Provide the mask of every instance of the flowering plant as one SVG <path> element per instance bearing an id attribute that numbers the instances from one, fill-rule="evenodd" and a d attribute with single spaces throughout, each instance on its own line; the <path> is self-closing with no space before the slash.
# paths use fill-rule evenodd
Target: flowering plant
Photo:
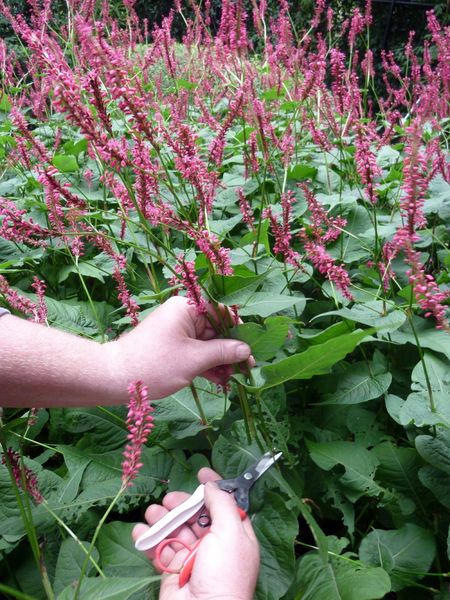
<path id="1" fill-rule="evenodd" d="M 170 35 L 174 14 L 185 15 L 180 2 L 150 35 L 141 26 L 129 0 L 127 26 L 119 27 L 104 3 L 69 0 L 66 26 L 56 33 L 51 26 L 51 2 L 35 3 L 30 22 L 0 4 L 29 53 L 25 63 L 0 46 L 4 74 L 0 110 L 0 155 L 4 171 L 0 187 L 0 297 L 6 306 L 35 320 L 104 342 L 130 327 L 173 294 L 184 294 L 203 313 L 208 302 L 228 306 L 235 323 L 220 323 L 220 333 L 250 343 L 257 364 L 250 373 L 225 371 L 219 390 L 199 379 L 191 387 L 149 406 L 145 385 L 130 381 L 130 407 L 113 408 L 40 410 L 35 416 L 6 410 L 1 431 L 0 506 L 1 590 L 13 597 L 154 597 L 150 565 L 131 547 L 130 521 L 139 520 L 142 509 L 169 489 L 193 490 L 197 468 L 209 463 L 228 478 L 269 448 L 282 449 L 285 463 L 252 496 L 253 523 L 261 544 L 262 563 L 257 599 L 369 600 L 405 590 L 445 597 L 443 563 L 448 555 L 450 481 L 449 338 L 449 220 L 450 164 L 448 158 L 450 33 L 428 12 L 429 40 L 419 63 L 411 39 L 406 46 L 409 70 L 403 74 L 389 51 L 382 54 L 385 95 L 376 96 L 372 50 L 361 51 L 357 43 L 371 24 L 370 1 L 363 14 L 357 7 L 338 33 L 333 31 L 333 9 L 318 1 L 309 30 L 293 31 L 285 0 L 276 18 L 266 18 L 266 2 L 254 2 L 249 16 L 240 1 L 223 0 L 221 22 L 213 35 L 207 9 L 193 4 L 195 20 L 187 20 L 182 45 Z M 264 46 L 257 53 L 248 39 L 249 17 Z"/>

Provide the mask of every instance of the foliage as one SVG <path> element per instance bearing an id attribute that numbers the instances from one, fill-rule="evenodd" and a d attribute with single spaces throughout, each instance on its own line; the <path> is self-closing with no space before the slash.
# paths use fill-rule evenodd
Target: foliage
<path id="1" fill-rule="evenodd" d="M 132 547 L 130 522 L 141 520 L 145 507 L 171 489 L 194 490 L 198 468 L 209 463 L 225 477 L 234 476 L 270 448 L 283 450 L 283 462 L 251 491 L 252 521 L 261 545 L 262 566 L 256 597 L 269 600 L 328 599 L 360 600 L 425 593 L 434 598 L 448 598 L 445 565 L 449 555 L 450 440 L 448 299 L 450 282 L 448 120 L 450 36 L 430 13 L 428 21 L 433 47 L 421 67 L 408 47 L 409 72 L 403 74 L 391 57 L 384 63 L 387 92 L 376 104 L 370 52 L 353 52 L 365 38 L 370 17 L 354 9 L 350 22 L 334 37 L 294 31 L 283 3 L 276 20 L 256 11 L 254 22 L 264 46 L 258 55 L 251 50 L 240 6 L 224 0 L 217 35 L 210 35 L 207 15 L 198 10 L 195 21 L 187 22 L 183 45 L 173 41 L 170 17 L 154 30 L 149 45 L 143 43 L 134 8 L 94 21 L 83 3 L 75 3 L 79 15 L 57 34 L 39 12 L 30 23 L 8 14 L 29 55 L 26 65 L 7 58 L 0 107 L 0 158 L 4 170 L 0 188 L 0 298 L 6 306 L 33 319 L 102 342 L 118 336 L 174 293 L 186 294 L 202 311 L 205 301 L 224 304 L 244 322 L 217 323 L 218 333 L 250 342 L 257 364 L 248 375 L 237 368 L 229 386 L 218 390 L 203 380 L 154 404 L 155 426 L 142 453 L 143 468 L 131 487 L 122 486 L 121 464 L 127 436 L 125 407 L 40 410 L 35 417 L 25 410 L 5 410 L 0 431 L 4 460 L 0 467 L 0 591 L 14 598 L 156 598 L 152 566 Z M 44 501 L 35 504 L 29 493 L 31 484 L 37 485 Z M 322 23 L 321 3 L 317 3 L 314 22 Z"/>

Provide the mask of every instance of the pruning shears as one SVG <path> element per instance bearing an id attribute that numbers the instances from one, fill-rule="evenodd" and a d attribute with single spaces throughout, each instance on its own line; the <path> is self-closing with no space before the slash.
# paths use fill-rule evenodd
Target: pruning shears
<path id="1" fill-rule="evenodd" d="M 169 534 L 178 528 L 200 511 L 204 504 L 204 483 L 197 487 L 192 496 L 169 512 L 134 542 L 136 549 L 142 551 L 149 550 L 156 547 L 155 563 L 161 571 L 169 573 L 179 573 L 179 583 L 180 587 L 186 584 L 190 577 L 199 545 L 203 538 L 199 538 L 192 546 L 177 538 L 168 538 Z M 281 452 L 275 453 L 267 452 L 256 462 L 235 478 L 215 481 L 218 487 L 222 490 L 233 494 L 242 520 L 246 517 L 250 507 L 249 494 L 250 490 L 257 480 L 282 456 Z M 172 570 L 162 564 L 160 558 L 161 553 L 166 546 L 175 542 L 185 547 L 189 552 L 180 570 Z M 210 524 L 210 519 L 206 513 L 202 513 L 197 521 L 200 526 L 207 528 Z"/>

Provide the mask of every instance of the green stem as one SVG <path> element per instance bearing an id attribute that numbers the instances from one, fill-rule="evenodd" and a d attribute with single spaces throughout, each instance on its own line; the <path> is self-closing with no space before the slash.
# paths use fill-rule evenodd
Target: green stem
<path id="1" fill-rule="evenodd" d="M 212 449 L 214 444 L 214 443 L 209 430 L 210 426 L 208 420 L 204 411 L 195 385 L 192 382 L 189 387 L 193 396 L 195 403 L 200 415 L 202 423 L 206 426 L 205 434 L 209 444 Z"/>
<path id="2" fill-rule="evenodd" d="M 88 550 L 87 555 L 83 563 L 78 581 L 77 586 L 74 593 L 73 600 L 78 600 L 80 597 L 81 585 L 83 580 L 86 573 L 87 566 L 91 559 L 91 555 L 95 546 L 95 543 L 97 539 L 101 529 L 116 503 L 125 490 L 124 484 L 122 485 L 105 512 L 99 522 L 96 528 Z"/>
<path id="3" fill-rule="evenodd" d="M 413 321 L 412 316 L 408 315 L 409 322 L 414 336 L 422 365 L 428 393 L 430 409 L 434 413 L 437 411 L 435 403 L 431 383 L 426 364 L 424 353 L 419 340 Z"/>

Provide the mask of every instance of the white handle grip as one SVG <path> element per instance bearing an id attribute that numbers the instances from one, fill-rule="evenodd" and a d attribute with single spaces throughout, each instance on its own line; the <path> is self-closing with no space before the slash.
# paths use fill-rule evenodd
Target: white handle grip
<path id="1" fill-rule="evenodd" d="M 147 531 L 139 537 L 135 543 L 135 548 L 141 551 L 148 550 L 156 546 L 172 532 L 183 524 L 197 512 L 201 508 L 204 503 L 204 486 L 202 483 L 195 491 L 192 496 L 169 512 L 161 519 L 156 523 Z"/>

